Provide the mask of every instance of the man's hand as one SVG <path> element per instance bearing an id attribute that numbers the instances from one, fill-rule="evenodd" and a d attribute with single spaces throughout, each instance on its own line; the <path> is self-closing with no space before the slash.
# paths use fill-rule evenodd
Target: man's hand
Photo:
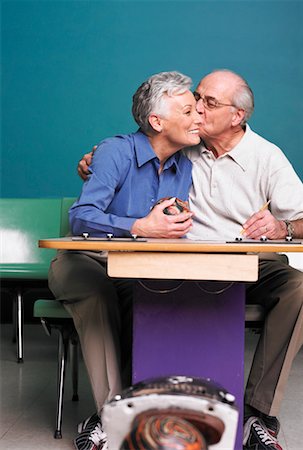
<path id="1" fill-rule="evenodd" d="M 277 220 L 271 213 L 267 208 L 266 210 L 257 212 L 250 217 L 243 225 L 244 230 L 243 235 L 248 238 L 255 239 L 260 239 L 261 236 L 265 236 L 269 239 L 284 239 L 287 234 L 287 229 L 286 224 L 282 221 Z"/>
<path id="2" fill-rule="evenodd" d="M 156 205 L 146 217 L 139 219 L 135 221 L 131 230 L 131 234 L 137 235 L 142 237 L 161 238 L 168 238 L 173 239 L 181 237 L 188 233 L 192 225 L 192 220 L 193 212 L 183 212 L 177 215 L 167 215 L 162 211 L 173 204 L 176 198 L 172 198 L 164 201 L 160 204 Z"/>
<path id="3" fill-rule="evenodd" d="M 94 146 L 91 152 L 84 155 L 80 161 L 79 161 L 77 169 L 78 173 L 79 176 L 85 181 L 90 173 L 88 168 L 91 164 L 94 152 L 96 150 L 97 146 Z"/>

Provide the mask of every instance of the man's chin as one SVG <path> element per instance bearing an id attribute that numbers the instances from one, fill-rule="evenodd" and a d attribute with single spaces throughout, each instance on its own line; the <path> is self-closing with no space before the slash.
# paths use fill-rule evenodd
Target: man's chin
<path id="1" fill-rule="evenodd" d="M 208 134 L 205 128 L 202 127 L 204 126 L 200 126 L 199 129 L 199 135 L 201 139 L 203 139 L 208 136 Z"/>

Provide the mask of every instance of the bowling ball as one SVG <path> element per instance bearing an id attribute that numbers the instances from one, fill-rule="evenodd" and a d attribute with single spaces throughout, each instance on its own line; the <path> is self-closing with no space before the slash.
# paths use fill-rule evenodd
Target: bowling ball
<path id="1" fill-rule="evenodd" d="M 176 198 L 174 203 L 171 206 L 167 207 L 163 210 L 164 214 L 171 215 L 175 215 L 179 214 L 183 212 L 188 212 L 190 211 L 189 206 L 187 201 L 184 201 L 178 198 Z M 166 200 L 168 200 L 173 197 L 164 197 L 157 201 L 156 205 L 160 204 L 161 203 Z"/>
<path id="2" fill-rule="evenodd" d="M 207 450 L 208 446 L 202 434 L 193 424 L 177 416 L 164 415 L 160 413 L 151 416 L 142 414 L 136 419 L 132 428 L 120 446 L 120 450 L 131 450 L 135 449 L 146 450 Z"/>

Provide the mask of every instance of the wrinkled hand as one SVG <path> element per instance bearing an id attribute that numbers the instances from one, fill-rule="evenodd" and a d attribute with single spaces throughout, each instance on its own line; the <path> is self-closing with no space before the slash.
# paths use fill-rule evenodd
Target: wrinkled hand
<path id="1" fill-rule="evenodd" d="M 97 146 L 94 146 L 91 152 L 84 155 L 80 161 L 79 162 L 77 168 L 78 175 L 85 181 L 90 173 L 89 171 L 89 167 L 91 164 L 93 156 L 94 151 L 96 150 Z"/>
<path id="2" fill-rule="evenodd" d="M 146 217 L 139 219 L 135 221 L 131 230 L 132 234 L 144 237 L 161 238 L 168 238 L 172 239 L 179 238 L 187 234 L 192 226 L 192 220 L 193 212 L 183 212 L 177 215 L 167 215 L 162 211 L 173 204 L 176 198 L 172 198 L 164 201 L 160 204 L 156 205 Z"/>
<path id="3" fill-rule="evenodd" d="M 253 214 L 243 225 L 244 230 L 243 235 L 248 238 L 255 239 L 260 239 L 261 236 L 265 236 L 269 239 L 284 239 L 287 234 L 287 231 L 285 223 L 276 219 L 269 210 L 264 210 Z"/>

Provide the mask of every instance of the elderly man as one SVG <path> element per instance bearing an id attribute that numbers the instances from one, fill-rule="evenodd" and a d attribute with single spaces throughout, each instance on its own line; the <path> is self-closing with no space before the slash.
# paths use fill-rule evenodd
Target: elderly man
<path id="1" fill-rule="evenodd" d="M 245 237 L 257 239 L 264 235 L 271 239 L 284 239 L 286 235 L 303 238 L 303 186 L 281 150 L 252 131 L 246 123 L 253 110 L 253 95 L 246 82 L 239 76 L 229 71 L 216 71 L 203 78 L 194 93 L 197 101 L 197 109 L 201 117 L 201 144 L 188 154 L 193 164 L 193 186 L 190 196 L 190 206 L 195 214 L 193 227 L 189 234 L 189 238 L 210 239 L 234 239 L 241 231 L 243 225 Z M 247 302 L 260 303 L 266 308 L 267 316 L 256 350 L 246 389 L 245 406 L 244 444 L 246 449 L 280 449 L 277 439 L 280 424 L 276 419 L 292 362 L 303 341 L 303 274 L 288 266 L 275 255 L 262 254 L 260 258 L 258 282 L 247 286 Z M 257 211 L 270 200 L 270 210 Z"/>
<path id="2" fill-rule="evenodd" d="M 177 72 L 164 72 L 151 77 L 140 86 L 133 97 L 133 115 L 140 128 L 137 132 L 106 139 L 98 147 L 91 168 L 91 176 L 83 186 L 82 193 L 70 210 L 70 224 L 74 234 L 88 232 L 92 235 L 105 236 L 109 233 L 128 238 L 133 234 L 152 237 L 177 238 L 186 234 L 192 226 L 192 213 L 187 210 L 176 216 L 163 215 L 163 209 L 173 204 L 174 198 L 154 206 L 160 198 L 177 196 L 186 202 L 192 182 L 191 174 L 192 164 L 179 150 L 200 142 L 199 133 L 200 117 L 196 110 L 196 102 L 190 88 L 192 79 Z M 107 276 L 105 255 L 94 252 L 60 252 L 52 262 L 49 274 L 49 285 L 56 298 L 62 301 L 72 316 L 80 339 L 83 356 L 89 376 L 98 413 L 102 409 L 104 402 L 121 392 L 121 380 L 120 367 L 126 364 L 131 354 L 130 347 L 126 345 L 131 342 L 131 319 L 132 281 L 112 279 Z M 97 413 L 79 425 L 79 435 L 74 442 L 77 450 L 95 450 L 107 447 L 106 438 Z M 120 361 L 120 335 L 124 360 Z"/>
<path id="3" fill-rule="evenodd" d="M 243 78 L 229 70 L 217 70 L 203 78 L 194 92 L 201 121 L 200 132 L 201 144 L 184 152 L 193 163 L 193 184 L 190 194 L 190 208 L 194 212 L 193 226 L 187 236 L 192 239 L 223 239 L 232 240 L 242 232 L 245 237 L 255 239 L 265 235 L 270 239 L 283 239 L 288 235 L 297 238 L 303 238 L 303 184 L 280 149 L 252 131 L 247 122 L 254 109 L 253 93 Z M 260 254 L 258 283 L 247 285 L 247 302 L 262 304 L 266 308 L 267 315 L 255 353 L 246 388 L 245 403 L 244 448 L 256 450 L 274 450 L 281 449 L 277 439 L 280 426 L 277 417 L 292 362 L 303 342 L 303 273 L 287 265 L 277 254 Z M 79 174 L 84 178 L 92 154 L 86 154 L 78 167 Z M 269 209 L 260 210 L 261 206 L 270 201 Z"/>

